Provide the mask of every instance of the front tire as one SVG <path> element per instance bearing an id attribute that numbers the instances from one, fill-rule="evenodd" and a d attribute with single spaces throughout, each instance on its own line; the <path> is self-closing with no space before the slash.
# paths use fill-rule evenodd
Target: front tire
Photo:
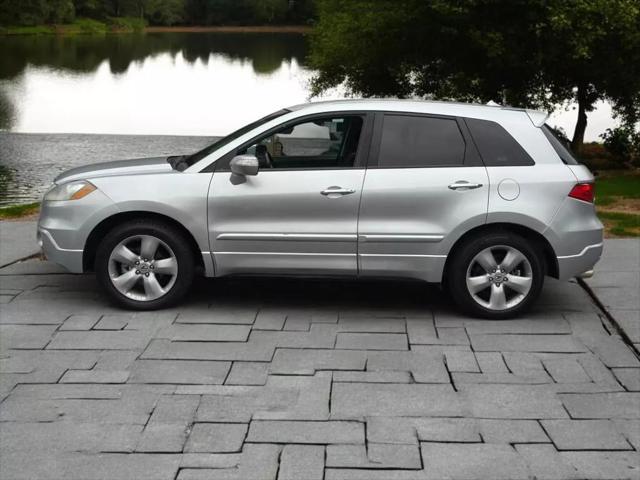
<path id="1" fill-rule="evenodd" d="M 454 301 L 466 312 L 474 316 L 492 319 L 503 319 L 515 317 L 527 310 L 540 294 L 544 280 L 544 266 L 539 253 L 533 245 L 521 236 L 508 232 L 487 234 L 469 239 L 456 251 L 447 272 L 449 289 Z"/>
<path id="2" fill-rule="evenodd" d="M 127 222 L 112 229 L 104 238 L 97 248 L 95 266 L 97 278 L 111 299 L 124 308 L 136 310 L 152 310 L 164 308 L 174 304 L 184 297 L 191 285 L 194 277 L 195 263 L 188 241 L 182 232 L 171 225 L 159 221 L 142 219 Z"/>

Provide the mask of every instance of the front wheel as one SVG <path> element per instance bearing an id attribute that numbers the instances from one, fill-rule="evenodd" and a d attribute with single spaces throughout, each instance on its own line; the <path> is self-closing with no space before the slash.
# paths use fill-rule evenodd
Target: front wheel
<path id="1" fill-rule="evenodd" d="M 194 257 L 182 232 L 169 225 L 161 222 L 145 220 L 128 222 L 113 229 L 105 237 L 97 249 L 95 267 L 97 278 L 111 298 L 117 303 L 125 308 L 139 310 L 152 310 L 166 307 L 176 302 L 186 294 L 192 282 L 194 274 Z"/>
<path id="2" fill-rule="evenodd" d="M 540 293 L 544 279 L 544 268 L 538 252 L 526 239 L 512 233 L 492 233 L 469 240 L 457 251 L 448 271 L 449 288 L 453 298 L 460 307 L 472 315 L 494 319 L 503 319 L 515 316 L 528 309 Z"/>

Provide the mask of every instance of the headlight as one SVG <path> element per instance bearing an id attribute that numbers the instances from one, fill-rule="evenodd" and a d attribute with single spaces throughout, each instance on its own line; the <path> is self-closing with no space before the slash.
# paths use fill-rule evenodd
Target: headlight
<path id="1" fill-rule="evenodd" d="M 75 181 L 55 186 L 45 194 L 44 201 L 59 201 L 78 200 L 86 196 L 97 189 L 93 184 L 87 181 Z"/>

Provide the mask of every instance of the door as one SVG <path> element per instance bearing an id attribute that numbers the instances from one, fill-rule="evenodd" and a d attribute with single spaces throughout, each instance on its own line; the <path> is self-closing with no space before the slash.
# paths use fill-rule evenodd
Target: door
<path id="1" fill-rule="evenodd" d="M 489 190 L 487 173 L 472 143 L 464 124 L 457 118 L 390 113 L 377 115 L 369 166 L 364 184 L 359 219 L 359 267 L 361 275 L 412 277 L 435 282 L 440 282 L 447 253 L 461 232 L 485 223 Z"/>
<path id="2" fill-rule="evenodd" d="M 256 155 L 261 168 L 256 176 L 247 176 L 245 183 L 231 184 L 228 166 L 224 161 L 215 170 L 210 188 L 208 217 L 210 242 L 217 275 L 237 273 L 320 274 L 357 274 L 357 216 L 364 175 L 366 150 L 363 131 L 372 129 L 372 119 L 368 121 L 366 115 L 352 114 L 322 114 L 287 123 L 251 141 L 230 155 L 245 154 Z"/>

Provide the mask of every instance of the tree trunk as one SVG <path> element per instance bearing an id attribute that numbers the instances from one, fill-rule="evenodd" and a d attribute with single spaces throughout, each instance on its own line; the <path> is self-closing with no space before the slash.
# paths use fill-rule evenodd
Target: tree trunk
<path id="1" fill-rule="evenodd" d="M 578 152 L 584 141 L 584 137 L 587 124 L 587 106 L 586 89 L 584 85 L 579 85 L 577 94 L 578 108 L 578 117 L 574 132 L 573 138 L 571 144 L 572 149 L 574 152 Z"/>

